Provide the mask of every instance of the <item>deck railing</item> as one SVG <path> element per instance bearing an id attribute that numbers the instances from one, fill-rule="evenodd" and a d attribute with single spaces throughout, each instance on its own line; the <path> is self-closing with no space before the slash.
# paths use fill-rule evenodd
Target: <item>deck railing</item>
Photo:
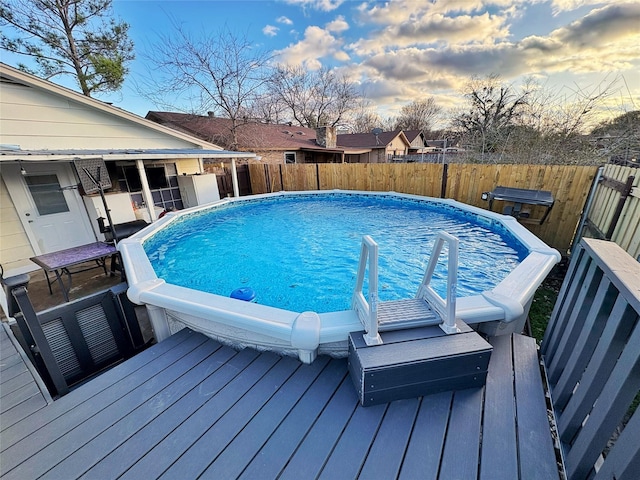
<path id="1" fill-rule="evenodd" d="M 546 332 L 541 349 L 556 419 L 559 438 L 568 480 L 591 478 L 615 479 L 636 478 L 640 467 L 640 413 L 634 412 L 640 387 L 640 264 L 615 243 L 599 240 L 583 239 L 575 251 Z"/>

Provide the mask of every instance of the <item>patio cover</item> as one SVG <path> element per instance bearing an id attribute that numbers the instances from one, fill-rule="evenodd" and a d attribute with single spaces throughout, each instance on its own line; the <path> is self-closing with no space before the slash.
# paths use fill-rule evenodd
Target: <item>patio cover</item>
<path id="1" fill-rule="evenodd" d="M 57 150 L 22 150 L 17 147 L 0 146 L 0 162 L 19 161 L 72 161 L 78 159 L 129 160 L 154 160 L 189 158 L 221 159 L 226 158 L 256 158 L 256 153 L 209 149 L 136 149 L 80 150 L 71 149 Z"/>

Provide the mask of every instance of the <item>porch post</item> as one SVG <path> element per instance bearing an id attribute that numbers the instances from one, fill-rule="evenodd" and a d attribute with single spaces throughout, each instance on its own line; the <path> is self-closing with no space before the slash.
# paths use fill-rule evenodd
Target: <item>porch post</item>
<path id="1" fill-rule="evenodd" d="M 139 174 L 141 181 L 142 191 L 149 217 L 152 222 L 156 220 L 153 198 L 149 187 L 148 180 L 146 176 L 146 172 L 144 166 L 144 161 L 141 159 L 137 159 L 136 164 Z"/>
<path id="2" fill-rule="evenodd" d="M 240 196 L 239 194 L 239 190 L 237 174 L 235 158 L 232 158 L 232 163 L 231 167 L 232 179 L 234 195 L 236 198 Z"/>

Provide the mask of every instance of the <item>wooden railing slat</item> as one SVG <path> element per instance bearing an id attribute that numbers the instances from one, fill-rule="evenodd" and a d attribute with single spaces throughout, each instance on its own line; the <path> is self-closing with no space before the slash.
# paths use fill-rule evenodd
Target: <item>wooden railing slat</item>
<path id="1" fill-rule="evenodd" d="M 612 311 L 608 321 L 587 367 L 580 379 L 580 383 L 573 394 L 572 398 L 567 402 L 564 409 L 559 417 L 558 427 L 561 440 L 566 443 L 570 442 L 581 427 L 583 421 L 589 413 L 593 405 L 603 390 L 606 381 L 609 377 L 621 352 L 625 346 L 627 337 L 634 323 L 634 313 L 623 298 L 619 297 Z M 553 397 L 555 407 L 555 393 Z"/>
<path id="2" fill-rule="evenodd" d="M 557 349 L 557 345 L 561 338 L 564 332 L 564 323 L 553 320 L 559 317 L 563 317 L 572 310 L 575 303 L 576 293 L 582 283 L 588 267 L 590 260 L 583 247 L 580 245 L 574 250 L 571 262 L 560 290 L 550 318 L 541 346 L 541 353 L 547 356 L 549 361 L 553 359 L 553 354 Z"/>
<path id="3" fill-rule="evenodd" d="M 567 312 L 569 318 L 564 322 L 566 325 L 562 337 L 558 343 L 555 355 L 550 356 L 547 365 L 550 383 L 555 384 L 560 376 L 572 353 L 572 348 L 576 341 L 581 331 L 583 319 L 587 316 L 590 309 L 599 284 L 602 277 L 602 272 L 593 261 L 591 262 L 583 281 L 579 287 L 574 305 L 570 312 Z"/>
<path id="4" fill-rule="evenodd" d="M 566 457 L 567 468 L 570 473 L 569 480 L 586 478 L 598 458 L 608 442 L 612 432 L 620 423 L 640 388 L 640 326 L 637 325 L 628 340 L 627 347 L 623 351 L 590 414 Z"/>
<path id="5" fill-rule="evenodd" d="M 597 473 L 594 480 L 610 480 L 614 478 L 617 480 L 636 480 L 640 470 L 640 410 L 637 410 L 628 423 L 622 432 L 616 443 L 610 451 Z"/>
<path id="6" fill-rule="evenodd" d="M 601 280 L 590 310 L 582 325 L 580 334 L 572 349 L 571 356 L 564 368 L 553 390 L 554 405 L 556 409 L 562 411 L 573 392 L 575 386 L 579 381 L 596 347 L 601 334 L 618 295 L 616 290 L 604 276 Z"/>

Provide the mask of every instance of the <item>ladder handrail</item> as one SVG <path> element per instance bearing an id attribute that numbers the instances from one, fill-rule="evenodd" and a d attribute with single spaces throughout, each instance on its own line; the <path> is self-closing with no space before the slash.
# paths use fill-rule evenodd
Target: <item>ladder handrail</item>
<path id="1" fill-rule="evenodd" d="M 378 244 L 368 235 L 364 235 L 362 241 L 361 252 L 358 269 L 356 283 L 352 299 L 352 309 L 355 310 L 366 332 L 364 338 L 367 345 L 376 345 L 382 343 L 378 330 L 377 310 L 378 298 Z M 368 260 L 369 268 L 368 302 L 365 298 L 362 292 L 364 281 L 365 272 Z"/>
<path id="2" fill-rule="evenodd" d="M 440 327 L 445 333 L 450 334 L 459 332 L 455 322 L 456 305 L 459 239 L 443 231 L 439 231 L 421 283 L 416 294 L 416 298 L 425 300 L 437 313 L 442 320 Z M 357 315 L 365 330 L 364 340 L 369 345 L 377 345 L 383 343 L 379 334 L 378 315 L 378 244 L 368 235 L 364 235 L 362 241 L 362 245 L 356 280 L 356 284 L 353 295 L 351 308 L 356 311 Z M 446 301 L 431 287 L 431 281 L 445 242 L 448 243 L 448 272 Z M 367 264 L 369 269 L 368 301 L 362 292 Z"/>
<path id="3" fill-rule="evenodd" d="M 415 297 L 424 299 L 436 310 L 443 320 L 443 323 L 439 326 L 447 333 L 456 333 L 460 330 L 456 327 L 455 321 L 457 286 L 458 256 L 459 242 L 458 238 L 444 231 L 440 231 L 437 235 L 435 244 L 422 281 Z M 448 262 L 447 291 L 446 300 L 441 297 L 431 286 L 432 277 L 445 242 L 449 243 L 448 254 Z"/>

